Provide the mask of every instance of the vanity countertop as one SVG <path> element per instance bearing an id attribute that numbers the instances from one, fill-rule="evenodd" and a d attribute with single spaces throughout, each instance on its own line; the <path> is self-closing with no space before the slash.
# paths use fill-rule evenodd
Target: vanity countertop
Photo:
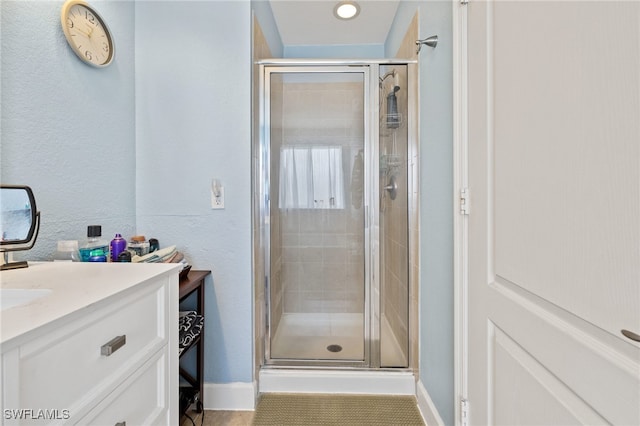
<path id="1" fill-rule="evenodd" d="M 181 264 L 133 263 L 87 263 L 65 262 L 43 262 L 41 263 L 30 263 L 28 268 L 2 271 L 0 275 L 0 286 L 7 299 L 2 301 L 5 306 L 8 299 L 23 294 L 37 296 L 31 301 L 3 309 L 0 313 L 0 341 L 3 351 L 20 343 L 21 337 L 37 329 L 43 329 L 54 326 L 59 322 L 73 319 L 77 314 L 103 301 L 160 276 L 175 274 L 177 292 L 177 277 Z"/>

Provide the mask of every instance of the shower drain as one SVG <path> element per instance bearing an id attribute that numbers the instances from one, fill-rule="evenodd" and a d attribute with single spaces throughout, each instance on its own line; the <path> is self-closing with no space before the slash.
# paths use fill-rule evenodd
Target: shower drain
<path id="1" fill-rule="evenodd" d="M 342 351 L 343 347 L 337 344 L 333 344 L 326 347 L 328 351 L 336 353 Z"/>

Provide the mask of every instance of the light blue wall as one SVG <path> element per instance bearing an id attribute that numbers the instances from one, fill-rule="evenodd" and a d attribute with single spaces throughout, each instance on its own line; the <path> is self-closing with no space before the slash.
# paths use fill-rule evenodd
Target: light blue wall
<path id="1" fill-rule="evenodd" d="M 104 69 L 96 69 L 81 62 L 69 48 L 60 25 L 60 11 L 63 1 L 1 1 L 1 18 L 1 91 L 0 180 L 4 183 L 31 185 L 42 219 L 40 234 L 33 250 L 16 254 L 16 258 L 32 260 L 49 260 L 53 254 L 59 239 L 85 239 L 88 224 L 101 224 L 105 239 L 111 239 L 116 232 L 131 236 L 135 229 L 135 127 L 134 104 L 134 8 L 132 2 L 107 2 L 96 0 L 91 2 L 107 22 L 115 37 L 116 59 L 112 65 Z"/>
<path id="2" fill-rule="evenodd" d="M 452 3 L 447 1 L 403 1 L 399 7 L 386 46 L 388 56 L 394 55 L 415 12 L 419 11 L 420 40 L 432 35 L 438 35 L 439 40 L 437 48 L 423 47 L 419 55 L 420 119 L 420 349 L 420 378 L 447 426 L 454 423 L 455 396 L 454 391 L 454 351 L 453 266 L 453 114 Z"/>
<path id="3" fill-rule="evenodd" d="M 206 311 L 205 382 L 252 382 L 252 339 L 251 160 L 251 12 L 249 1 L 198 1 L 188 2 L 144 1 L 136 3 L 136 33 L 137 223 L 139 232 L 157 237 L 161 243 L 178 245 L 195 268 L 212 270 L 213 279 L 207 280 Z M 212 178 L 220 179 L 225 189 L 225 210 L 211 210 L 210 187 Z"/>
<path id="4" fill-rule="evenodd" d="M 21 256 L 33 260 L 50 259 L 58 239 L 84 238 L 87 224 L 103 224 L 103 235 L 109 240 L 116 231 L 128 236 L 139 233 L 158 238 L 162 245 L 176 244 L 196 268 L 213 270 L 213 279 L 207 282 L 207 359 L 205 377 L 206 382 L 252 382 L 252 330 L 250 210 L 250 11 L 248 2 L 150 2 L 92 1 L 112 30 L 116 45 L 115 63 L 102 70 L 82 64 L 69 49 L 59 24 L 62 2 L 1 1 L 1 32 L 2 90 L 1 109 L 1 178 L 3 183 L 24 183 L 33 187 L 42 216 L 42 228 L 35 249 Z M 226 192 L 226 210 L 210 210 L 210 182 L 212 177 L 222 179 Z M 185 21 L 191 22 L 190 31 L 183 31 Z"/>
<path id="5" fill-rule="evenodd" d="M 384 46 L 381 44 L 368 44 L 364 45 L 307 45 L 303 46 L 293 45 L 284 46 L 285 58 L 302 58 L 306 59 L 317 58 L 346 59 L 361 59 L 380 58 L 384 57 Z"/>

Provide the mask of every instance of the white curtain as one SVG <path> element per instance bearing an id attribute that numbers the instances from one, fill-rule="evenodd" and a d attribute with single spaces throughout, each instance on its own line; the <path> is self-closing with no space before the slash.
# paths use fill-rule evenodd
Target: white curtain
<path id="1" fill-rule="evenodd" d="M 304 209 L 344 209 L 344 182 L 342 162 L 342 146 L 288 146 L 280 148 L 280 188 L 279 207 L 283 209 L 293 208 Z"/>

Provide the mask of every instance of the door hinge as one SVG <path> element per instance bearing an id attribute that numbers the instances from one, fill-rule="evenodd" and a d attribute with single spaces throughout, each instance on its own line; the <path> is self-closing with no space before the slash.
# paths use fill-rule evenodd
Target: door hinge
<path id="1" fill-rule="evenodd" d="M 460 422 L 462 426 L 468 426 L 469 422 L 469 403 L 467 399 L 461 399 L 460 402 Z"/>
<path id="2" fill-rule="evenodd" d="M 460 214 L 465 215 L 469 215 L 469 189 L 467 188 L 462 188 L 460 191 L 460 195 L 459 199 L 460 205 Z"/>

